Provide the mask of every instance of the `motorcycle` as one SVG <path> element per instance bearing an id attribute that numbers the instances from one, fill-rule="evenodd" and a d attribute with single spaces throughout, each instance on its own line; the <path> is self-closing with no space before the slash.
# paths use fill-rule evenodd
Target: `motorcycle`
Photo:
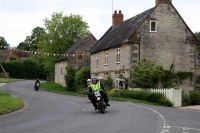
<path id="1" fill-rule="evenodd" d="M 96 99 L 97 105 L 98 110 L 103 114 L 105 113 L 106 105 L 104 101 L 102 96 L 101 95 L 100 91 L 95 91 L 94 94 Z"/>
<path id="2" fill-rule="evenodd" d="M 39 82 L 38 84 L 37 82 L 35 86 L 35 91 L 38 91 L 40 86 Z"/>
<path id="3" fill-rule="evenodd" d="M 88 98 L 91 102 L 92 96 L 92 92 L 87 88 L 86 90 L 88 95 Z"/>

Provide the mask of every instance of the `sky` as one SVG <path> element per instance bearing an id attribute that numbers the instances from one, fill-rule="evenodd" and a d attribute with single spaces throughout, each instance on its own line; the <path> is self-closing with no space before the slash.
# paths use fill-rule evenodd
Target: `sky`
<path id="1" fill-rule="evenodd" d="M 83 21 L 87 22 L 90 28 L 91 33 L 95 36 L 96 39 L 100 39 L 112 24 L 112 15 L 115 10 L 121 10 L 124 15 L 124 21 L 142 12 L 155 6 L 155 0 L 0 0 L 0 36 L 4 37 L 7 42 L 12 48 L 17 46 L 26 39 L 26 36 L 30 36 L 33 29 L 38 26 L 44 28 L 44 19 L 46 18 L 51 19 L 51 15 L 55 12 L 58 13 L 63 12 L 63 14 L 67 16 L 71 14 L 82 15 Z M 172 3 L 180 14 L 186 23 L 190 28 L 194 32 L 200 32 L 200 0 L 172 0 Z"/>

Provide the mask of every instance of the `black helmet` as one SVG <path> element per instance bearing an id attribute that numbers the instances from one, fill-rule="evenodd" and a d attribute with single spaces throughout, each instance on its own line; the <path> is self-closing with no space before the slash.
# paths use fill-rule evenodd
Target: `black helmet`
<path id="1" fill-rule="evenodd" d="M 98 79 L 97 78 L 93 78 L 92 80 L 92 84 L 95 80 L 97 84 Z"/>

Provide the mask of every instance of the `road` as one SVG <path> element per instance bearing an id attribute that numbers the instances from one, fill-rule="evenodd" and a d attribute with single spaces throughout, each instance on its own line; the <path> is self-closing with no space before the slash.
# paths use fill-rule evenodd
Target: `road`
<path id="1" fill-rule="evenodd" d="M 21 81 L 5 84 L 0 87 L 3 90 L 5 90 L 12 94 L 15 97 L 19 97 L 23 99 L 25 103 L 25 107 L 20 110 L 6 115 L 0 116 L 0 133 L 200 133 L 200 112 L 194 111 L 183 110 L 175 108 L 163 107 L 132 103 L 116 101 L 110 101 L 111 106 L 109 106 L 104 115 L 97 111 L 94 111 L 94 107 L 92 105 L 86 97 L 81 97 L 58 94 L 40 90 L 36 93 L 33 88 L 34 84 L 34 81 L 26 80 L 28 81 Z"/>

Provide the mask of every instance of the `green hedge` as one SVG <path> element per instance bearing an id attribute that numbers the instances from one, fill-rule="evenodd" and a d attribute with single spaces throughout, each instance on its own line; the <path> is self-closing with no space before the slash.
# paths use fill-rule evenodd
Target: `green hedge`
<path id="1" fill-rule="evenodd" d="M 47 71 L 46 73 L 45 71 L 42 64 L 37 64 L 37 63 L 30 60 L 26 60 L 22 61 L 16 61 L 4 62 L 0 62 L 0 64 L 4 67 L 5 71 L 9 73 L 9 77 L 12 78 L 17 78 L 30 79 L 34 79 L 38 78 L 41 79 L 45 79 L 47 75 Z"/>
<path id="2" fill-rule="evenodd" d="M 134 99 L 146 101 L 154 103 L 157 103 L 165 105 L 169 107 L 171 107 L 174 105 L 171 102 L 160 93 L 154 93 L 147 91 L 134 91 L 124 90 L 119 92 L 121 93 L 119 94 L 121 97 Z"/>
<path id="3" fill-rule="evenodd" d="M 190 95 L 191 105 L 200 105 L 200 91 L 198 90 L 193 90 L 195 91 L 190 91 L 189 93 Z"/>

